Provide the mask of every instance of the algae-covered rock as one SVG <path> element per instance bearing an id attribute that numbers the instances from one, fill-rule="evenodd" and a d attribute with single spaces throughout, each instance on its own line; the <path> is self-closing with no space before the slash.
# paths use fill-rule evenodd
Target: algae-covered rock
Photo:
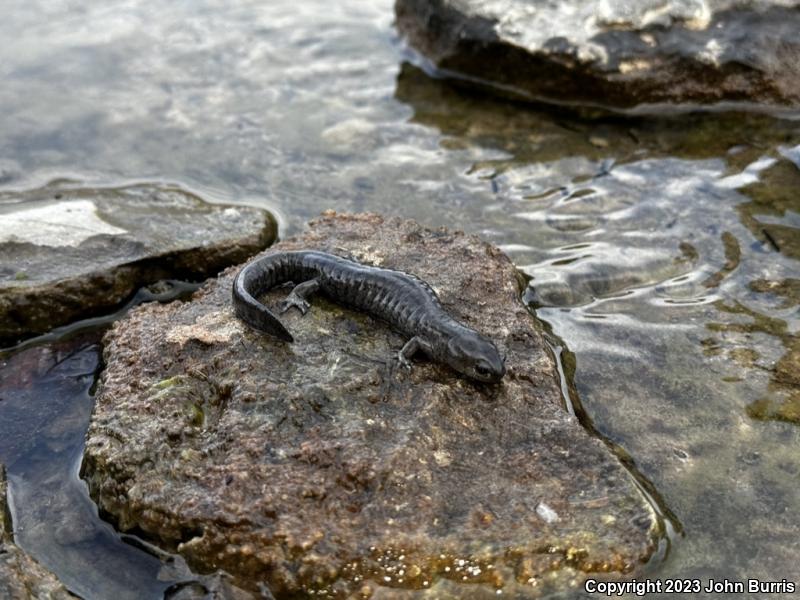
<path id="1" fill-rule="evenodd" d="M 118 305 L 142 285 L 164 278 L 204 278 L 242 260 L 270 244 L 276 238 L 276 223 L 268 212 L 250 207 L 209 204 L 182 189 L 166 186 L 138 185 L 119 188 L 81 188 L 64 184 L 48 186 L 27 192 L 0 192 L 0 346 Z"/>
<path id="2" fill-rule="evenodd" d="M 273 250 L 318 249 L 350 256 L 364 262 L 410 272 L 430 283 L 452 315 L 492 338 L 506 356 L 507 374 L 500 385 L 475 384 L 445 367 L 419 358 L 410 372 L 394 368 L 394 357 L 405 340 L 383 323 L 316 297 L 308 315 L 288 312 L 282 318 L 296 340 L 290 346 L 248 328 L 234 317 L 230 299 L 233 268 L 199 291 L 191 302 L 141 307 L 116 324 L 105 339 L 106 367 L 99 386 L 82 468 L 93 498 L 123 531 L 134 528 L 167 548 L 177 550 L 198 570 L 222 568 L 235 576 L 237 584 L 255 591 L 265 582 L 277 597 L 439 598 L 534 597 L 547 591 L 571 589 L 593 572 L 612 578 L 633 572 L 653 553 L 660 531 L 655 514 L 628 472 L 600 439 L 591 436 L 563 408 L 555 364 L 536 322 L 520 301 L 516 269 L 498 249 L 463 233 L 423 228 L 414 222 L 376 216 L 325 214 L 304 235 L 278 244 Z M 265 301 L 273 305 L 288 289 L 271 291 Z"/>
<path id="3" fill-rule="evenodd" d="M 0 598 L 7 600 L 71 600 L 76 599 L 54 575 L 14 544 L 12 524 L 7 499 L 7 486 L 4 467 L 0 464 Z"/>
<path id="4" fill-rule="evenodd" d="M 738 102 L 797 108 L 800 104 L 800 3 L 790 0 L 570 0 L 555 2 L 544 0 L 396 0 L 397 27 L 410 43 L 444 72 L 474 79 L 516 96 L 560 102 L 576 102 L 622 108 L 651 104 L 676 103 L 692 105 Z"/>

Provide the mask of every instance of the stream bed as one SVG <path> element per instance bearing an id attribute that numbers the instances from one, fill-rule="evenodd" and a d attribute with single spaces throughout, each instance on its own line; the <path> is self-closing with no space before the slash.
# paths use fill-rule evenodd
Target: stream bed
<path id="1" fill-rule="evenodd" d="M 800 428 L 800 120 L 755 113 L 718 112 L 623 116 L 599 111 L 513 103 L 437 79 L 421 71 L 394 31 L 391 0 L 228 2 L 205 0 L 158 6 L 129 1 L 56 2 L 8 0 L 0 26 L 0 115 L 0 189 L 22 190 L 65 179 L 98 186 L 154 181 L 180 185 L 209 201 L 263 206 L 277 215 L 282 238 L 300 231 L 304 222 L 325 210 L 378 212 L 473 232 L 504 249 L 529 281 L 523 299 L 551 331 L 570 382 L 571 401 L 585 424 L 609 441 L 654 490 L 674 529 L 667 551 L 647 567 L 647 577 L 800 582 Z M 43 433 L 24 447 L 0 444 L 6 464 L 23 457 L 27 479 L 9 468 L 12 501 L 26 531 L 18 542 L 66 581 L 75 568 L 67 559 L 78 545 L 101 575 L 86 574 L 87 580 L 110 580 L 122 561 L 143 578 L 168 579 L 149 558 L 111 540 L 89 505 L 75 499 L 83 492 L 77 474 L 80 446 L 57 447 L 58 463 L 39 460 L 53 444 Z M 77 376 L 76 410 L 88 419 L 97 340 L 89 340 L 62 365 Z M 92 532 L 59 554 L 46 552 L 68 521 L 92 520 Z M 11 403 L 0 398 L 0 438 L 11 440 L 11 427 L 37 415 L 12 415 Z M 0 377 L 19 376 L 19 352 L 0 361 Z M 25 517 L 29 496 L 60 509 Z M 124 597 L 99 583 L 85 597 Z M 164 585 L 149 582 L 144 593 L 160 594 Z M 36 532 L 35 519 L 46 519 L 48 526 Z M 78 496 L 64 497 L 72 485 Z"/>

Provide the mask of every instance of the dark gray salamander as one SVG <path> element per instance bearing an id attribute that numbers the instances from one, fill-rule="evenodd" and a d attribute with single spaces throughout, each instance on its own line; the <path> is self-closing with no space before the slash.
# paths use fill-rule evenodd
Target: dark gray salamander
<path id="1" fill-rule="evenodd" d="M 424 281 L 406 273 L 366 265 L 326 253 L 314 251 L 298 251 L 271 254 L 249 263 L 238 273 L 233 286 L 233 303 L 237 316 L 254 328 L 292 343 L 293 338 L 276 316 L 255 298 L 276 286 L 288 282 L 297 284 L 281 306 L 281 313 L 295 306 L 305 315 L 309 307 L 308 296 L 320 291 L 337 303 L 366 312 L 385 321 L 410 338 L 398 355 L 402 365 L 410 367 L 409 358 L 419 351 L 473 379 L 485 382 L 498 382 L 505 373 L 504 361 L 493 342 L 452 318 L 443 308 L 434 291 Z"/>

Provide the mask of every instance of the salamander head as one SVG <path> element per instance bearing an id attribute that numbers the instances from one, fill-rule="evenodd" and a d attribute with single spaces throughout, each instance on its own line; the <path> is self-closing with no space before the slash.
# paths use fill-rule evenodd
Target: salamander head
<path id="1" fill-rule="evenodd" d="M 505 368 L 504 361 L 494 343 L 490 340 L 473 331 L 464 331 L 450 338 L 447 347 L 445 362 L 453 369 L 473 379 L 484 382 L 498 382 L 505 374 Z"/>

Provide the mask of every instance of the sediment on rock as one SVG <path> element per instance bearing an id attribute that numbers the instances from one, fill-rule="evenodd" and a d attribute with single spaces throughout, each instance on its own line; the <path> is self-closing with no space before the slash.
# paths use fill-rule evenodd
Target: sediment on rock
<path id="1" fill-rule="evenodd" d="M 166 278 L 204 279 L 268 246 L 277 236 L 276 222 L 267 211 L 250 207 L 209 204 L 178 187 L 142 185 L 117 188 L 84 188 L 62 185 L 53 185 L 23 193 L 11 192 L 0 193 L 0 347 L 119 305 L 141 286 Z"/>
<path id="2" fill-rule="evenodd" d="M 616 457 L 563 409 L 556 367 L 537 322 L 520 301 L 516 269 L 503 253 L 473 236 L 372 214 L 340 215 L 331 212 L 312 222 L 306 232 L 267 251 L 317 249 L 417 275 L 432 285 L 453 316 L 492 338 L 506 355 L 507 375 L 499 385 L 475 384 L 443 366 L 419 358 L 410 372 L 394 368 L 394 358 L 405 340 L 380 321 L 316 297 L 307 316 L 292 311 L 281 316 L 296 341 L 287 345 L 244 326 L 233 314 L 230 296 L 235 267 L 207 284 L 190 302 L 141 306 L 115 325 L 105 338 L 105 364 L 88 435 L 82 471 L 93 498 L 122 531 L 134 528 L 166 548 L 177 550 L 198 570 L 226 569 L 239 585 L 254 591 L 266 583 L 277 598 L 304 596 L 395 598 L 495 598 L 498 591 L 529 597 L 572 588 L 593 572 L 610 578 L 633 575 L 654 550 L 661 532 L 653 509 Z M 271 291 L 265 300 L 272 307 L 289 289 Z"/>
<path id="3" fill-rule="evenodd" d="M 800 106 L 800 4 L 766 0 L 626 1 L 616 2 L 570 0 L 556 3 L 539 0 L 396 0 L 396 26 L 409 43 L 443 73 L 475 80 L 507 95 L 551 102 L 589 104 L 621 109 L 667 104 L 696 106 L 734 103 L 796 109 Z"/>

